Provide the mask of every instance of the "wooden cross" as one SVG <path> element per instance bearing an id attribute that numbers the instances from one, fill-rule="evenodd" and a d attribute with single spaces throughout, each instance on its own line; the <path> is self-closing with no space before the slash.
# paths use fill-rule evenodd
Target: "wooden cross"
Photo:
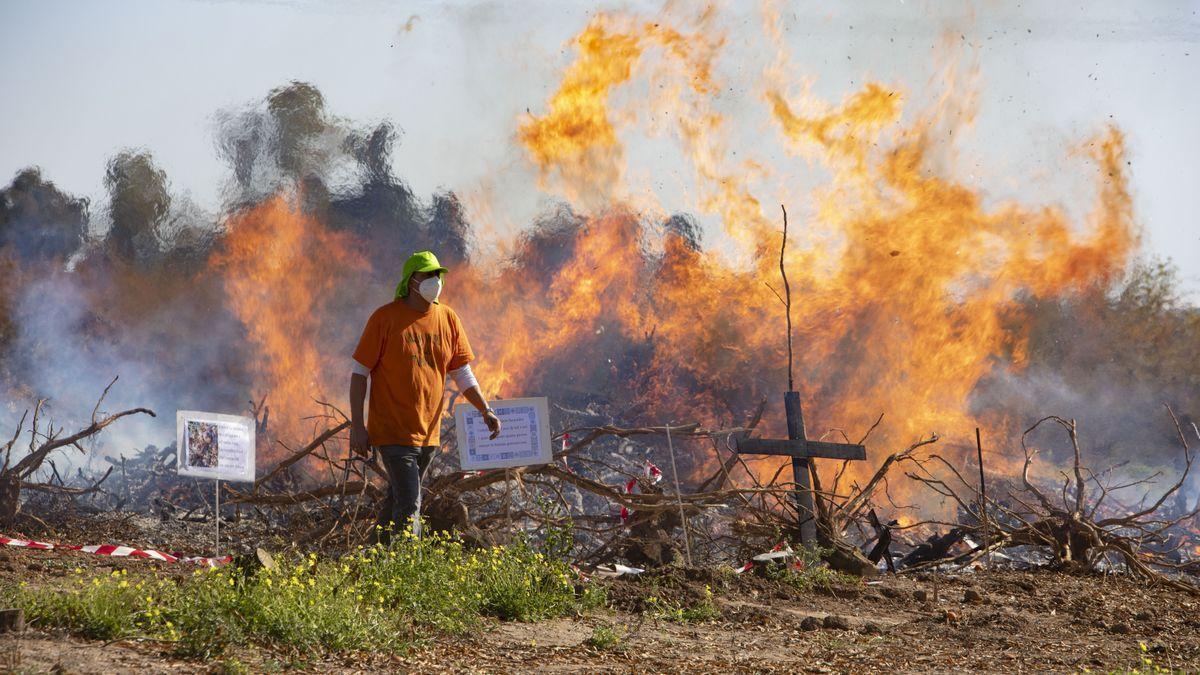
<path id="1" fill-rule="evenodd" d="M 799 392 L 790 391 L 785 394 L 785 405 L 789 440 L 774 440 L 755 438 L 739 440 L 737 450 L 739 454 L 753 454 L 791 457 L 796 491 L 795 495 L 798 507 L 801 539 L 806 546 L 816 546 L 815 507 L 812 490 L 809 460 L 813 458 L 824 458 L 848 460 L 865 460 L 866 452 L 863 445 L 835 443 L 807 440 L 800 401 Z"/>

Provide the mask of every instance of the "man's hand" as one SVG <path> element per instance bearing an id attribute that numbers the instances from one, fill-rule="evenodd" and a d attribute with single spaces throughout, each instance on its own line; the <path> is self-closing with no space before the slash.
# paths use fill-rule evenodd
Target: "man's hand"
<path id="1" fill-rule="evenodd" d="M 369 447 L 369 439 L 367 431 L 364 425 L 360 424 L 352 424 L 350 432 L 350 449 L 360 456 L 367 456 Z"/>
<path id="2" fill-rule="evenodd" d="M 484 420 L 491 433 L 489 438 L 493 439 L 497 438 L 501 431 L 502 425 L 500 420 L 493 410 L 489 409 L 483 413 Z"/>
<path id="3" fill-rule="evenodd" d="M 491 409 L 477 385 L 470 387 L 463 392 L 464 397 L 478 410 L 480 411 L 487 426 L 491 433 L 489 439 L 494 439 L 498 437 L 501 431 L 502 425 L 496 413 Z"/>

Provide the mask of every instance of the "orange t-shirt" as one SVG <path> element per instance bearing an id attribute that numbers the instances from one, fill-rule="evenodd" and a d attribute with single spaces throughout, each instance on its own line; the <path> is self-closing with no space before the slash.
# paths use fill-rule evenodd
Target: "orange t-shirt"
<path id="1" fill-rule="evenodd" d="M 390 445 L 428 446 L 440 444 L 440 425 L 447 374 L 474 359 L 459 316 L 443 304 L 432 304 L 427 312 L 414 311 L 402 300 L 396 300 L 376 310 L 369 319 L 352 358 L 371 372 L 367 426 L 370 443 L 375 446 Z"/>

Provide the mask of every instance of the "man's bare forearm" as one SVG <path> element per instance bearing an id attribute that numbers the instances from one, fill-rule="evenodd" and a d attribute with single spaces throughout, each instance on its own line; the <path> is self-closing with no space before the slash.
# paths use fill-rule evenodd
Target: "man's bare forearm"
<path id="1" fill-rule="evenodd" d="M 356 427 L 360 427 L 364 425 L 364 403 L 367 391 L 368 382 L 367 377 L 359 374 L 352 374 L 350 382 L 350 397 L 351 419 L 352 424 Z"/>
<path id="2" fill-rule="evenodd" d="M 474 386 L 463 392 L 463 395 L 478 411 L 483 412 L 488 409 L 488 404 L 481 392 L 479 386 Z"/>

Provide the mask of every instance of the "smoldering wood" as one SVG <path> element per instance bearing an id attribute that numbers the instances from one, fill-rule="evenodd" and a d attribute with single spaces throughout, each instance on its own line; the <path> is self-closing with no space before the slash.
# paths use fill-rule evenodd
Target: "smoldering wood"
<path id="1" fill-rule="evenodd" d="M 944 534 L 936 534 L 902 558 L 900 562 L 900 567 L 911 567 L 923 563 L 943 560 L 949 557 L 950 550 L 957 544 L 961 542 L 966 534 L 965 530 L 961 528 L 954 528 Z"/>
<path id="2" fill-rule="evenodd" d="M 873 508 L 868 513 L 869 523 L 876 533 L 876 541 L 867 557 L 870 562 L 877 563 L 881 560 L 885 560 L 888 570 L 894 573 L 896 570 L 891 551 L 892 537 L 891 527 L 898 523 L 894 520 L 884 524 L 879 518 Z"/>

